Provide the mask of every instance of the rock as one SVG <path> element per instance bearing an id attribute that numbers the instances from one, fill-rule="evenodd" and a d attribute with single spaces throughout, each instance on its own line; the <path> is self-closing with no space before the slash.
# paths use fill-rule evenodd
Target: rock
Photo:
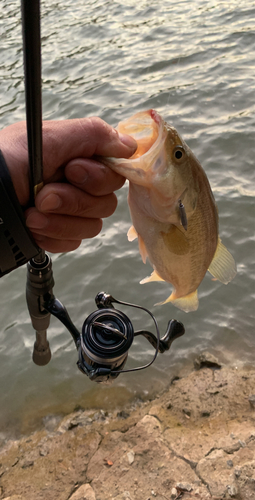
<path id="1" fill-rule="evenodd" d="M 41 456 L 47 456 L 49 453 L 49 448 L 45 445 L 43 445 L 39 450 L 40 457 Z"/>
<path id="2" fill-rule="evenodd" d="M 124 492 L 120 494 L 116 497 L 114 497 L 114 500 L 133 500 L 130 495 L 129 491 L 124 491 Z"/>
<path id="3" fill-rule="evenodd" d="M 186 483 L 182 482 L 184 483 L 177 483 L 176 488 L 182 491 L 183 492 L 191 492 L 193 488 L 192 487 L 190 484 Z"/>
<path id="4" fill-rule="evenodd" d="M 96 500 L 96 497 L 94 491 L 90 485 L 89 484 L 85 484 L 81 486 L 76 491 L 70 498 L 70 500 Z"/>
<path id="5" fill-rule="evenodd" d="M 117 413 L 117 417 L 124 419 L 127 419 L 130 415 L 130 413 L 126 412 L 128 411 L 122 410 Z"/>
<path id="6" fill-rule="evenodd" d="M 229 485 L 228 486 L 228 492 L 231 498 L 233 498 L 237 496 L 238 494 L 238 488 L 233 484 Z"/>
<path id="7" fill-rule="evenodd" d="M 134 461 L 135 454 L 133 450 L 132 450 L 126 454 L 128 455 L 127 456 L 129 465 L 133 465 L 132 464 Z"/>
<path id="8" fill-rule="evenodd" d="M 250 395 L 248 399 L 251 407 L 252 408 L 254 409 L 255 407 L 255 395 Z"/>
<path id="9" fill-rule="evenodd" d="M 176 488 L 172 488 L 171 493 L 171 498 L 174 499 L 176 498 L 178 493 Z"/>
<path id="10" fill-rule="evenodd" d="M 83 426 L 91 424 L 92 420 L 92 419 L 85 414 L 82 414 L 75 417 L 69 422 L 68 430 L 70 430 L 78 426 Z"/>
<path id="11" fill-rule="evenodd" d="M 240 467 L 236 467 L 234 473 L 235 477 L 238 478 L 241 476 L 241 468 Z"/>
<path id="12" fill-rule="evenodd" d="M 223 450 L 228 454 L 232 454 L 240 449 L 241 445 L 240 442 L 237 442 L 235 443 L 231 446 L 227 446 L 223 447 Z"/>
<path id="13" fill-rule="evenodd" d="M 75 412 L 74 413 L 63 419 L 63 420 L 57 429 L 59 433 L 64 433 L 73 429 L 76 427 L 89 425 L 92 423 L 92 419 L 89 415 L 88 417 L 88 412 L 79 410 L 81 411 Z"/>
<path id="14" fill-rule="evenodd" d="M 11 496 L 3 498 L 3 500 L 25 500 L 25 498 L 19 495 L 14 495 L 12 496 Z"/>
<path id="15" fill-rule="evenodd" d="M 203 352 L 205 353 L 201 353 L 195 360 L 194 363 L 194 367 L 198 370 L 205 367 L 210 368 L 219 369 L 221 368 L 221 364 L 220 364 L 215 356 L 208 352 Z"/>
<path id="16" fill-rule="evenodd" d="M 34 463 L 34 461 L 32 460 L 25 460 L 21 461 L 21 467 L 24 469 L 26 469 L 30 467 L 33 467 Z"/>
<path id="17" fill-rule="evenodd" d="M 107 413 L 105 411 L 101 410 L 100 411 L 95 413 L 93 417 L 93 421 L 104 421 L 106 419 Z"/>
<path id="18" fill-rule="evenodd" d="M 48 415 L 42 419 L 43 425 L 44 423 L 45 428 L 48 432 L 52 432 L 56 429 L 60 422 L 61 418 L 60 416 L 52 415 Z"/>
<path id="19" fill-rule="evenodd" d="M 154 417 L 149 415 L 145 415 L 137 424 L 137 427 L 141 427 L 140 426 L 145 428 L 148 434 L 154 434 L 155 432 L 156 431 L 160 431 L 161 429 L 161 425 L 157 418 Z"/>
<path id="20" fill-rule="evenodd" d="M 210 415 L 210 411 L 206 410 L 202 410 L 201 413 L 201 417 L 209 417 Z"/>
<path id="21" fill-rule="evenodd" d="M 188 416 L 189 418 L 191 415 L 191 410 L 190 410 L 187 408 L 183 408 L 183 410 L 182 410 L 184 414 Z"/>
<path id="22" fill-rule="evenodd" d="M 196 471 L 202 481 L 205 481 L 208 486 L 210 490 L 211 495 L 216 497 L 223 498 L 225 497 L 228 490 L 227 485 L 231 484 L 232 471 L 226 467 L 227 455 L 222 449 L 215 449 L 206 457 L 199 461 Z"/>

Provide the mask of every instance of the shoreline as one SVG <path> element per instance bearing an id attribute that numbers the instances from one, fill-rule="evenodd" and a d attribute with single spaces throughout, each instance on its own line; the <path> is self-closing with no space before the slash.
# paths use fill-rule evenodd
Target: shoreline
<path id="1" fill-rule="evenodd" d="M 120 411 L 115 410 L 110 414 L 101 410 L 79 410 L 63 418 L 60 422 L 52 421 L 47 429 L 36 431 L 32 435 L 13 441 L 8 441 L 0 451 L 0 500 L 154 500 L 210 500 L 236 499 L 241 500 L 255 500 L 255 367 L 235 367 L 221 366 L 209 353 L 201 354 L 195 362 L 195 368 L 181 378 L 175 377 L 168 388 L 151 400 L 130 405 Z"/>

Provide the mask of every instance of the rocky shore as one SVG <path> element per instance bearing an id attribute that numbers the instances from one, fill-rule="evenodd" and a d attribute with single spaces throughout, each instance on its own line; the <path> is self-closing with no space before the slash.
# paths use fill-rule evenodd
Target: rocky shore
<path id="1" fill-rule="evenodd" d="M 130 407 L 108 414 L 103 411 L 78 411 L 66 417 L 57 425 L 54 419 L 48 422 L 48 427 L 22 439 L 5 443 L 0 452 L 0 500 L 155 500 L 221 500 L 226 499 L 255 500 L 255 367 L 222 367 L 207 352 L 196 359 L 195 368 L 187 376 L 173 379 L 168 389 L 151 401 L 134 404 Z"/>

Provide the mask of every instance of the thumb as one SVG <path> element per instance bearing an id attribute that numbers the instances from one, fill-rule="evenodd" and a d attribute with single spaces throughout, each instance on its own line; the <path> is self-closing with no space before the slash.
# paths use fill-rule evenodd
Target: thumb
<path id="1" fill-rule="evenodd" d="M 43 129 L 44 165 L 45 169 L 53 167 L 53 153 L 55 166 L 60 166 L 78 157 L 89 158 L 94 155 L 122 157 L 127 158 L 131 156 L 135 152 L 137 145 L 135 140 L 131 137 L 127 135 L 121 135 L 111 126 L 96 116 L 90 118 L 44 122 Z"/>

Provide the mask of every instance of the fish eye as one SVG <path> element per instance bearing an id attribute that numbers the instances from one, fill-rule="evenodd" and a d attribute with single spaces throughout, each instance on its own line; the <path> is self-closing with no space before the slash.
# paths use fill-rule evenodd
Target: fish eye
<path id="1" fill-rule="evenodd" d="M 176 148 L 175 146 L 174 153 L 174 158 L 177 160 L 181 160 L 184 156 L 184 152 L 185 154 L 184 148 L 181 146 L 177 146 Z"/>

